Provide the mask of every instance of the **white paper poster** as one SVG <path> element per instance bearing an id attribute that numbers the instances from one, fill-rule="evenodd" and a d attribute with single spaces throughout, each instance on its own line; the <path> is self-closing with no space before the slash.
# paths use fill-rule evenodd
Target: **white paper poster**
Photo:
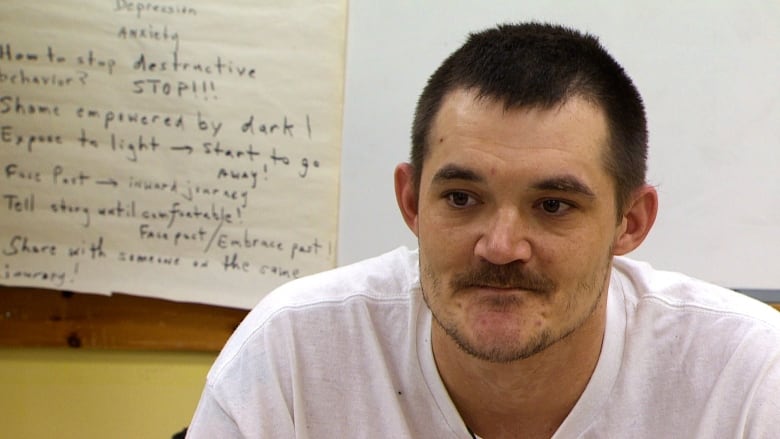
<path id="1" fill-rule="evenodd" d="M 145 2 L 93 1 L 3 2 L 0 6 L 0 255 L 0 284 L 99 293 L 116 292 L 248 308 L 279 283 L 335 266 L 343 86 L 346 7 L 345 1 L 227 1 Z"/>

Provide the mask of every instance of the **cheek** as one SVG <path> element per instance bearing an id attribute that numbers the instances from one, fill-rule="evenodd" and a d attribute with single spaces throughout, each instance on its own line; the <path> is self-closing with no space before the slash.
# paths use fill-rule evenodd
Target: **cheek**
<path id="1" fill-rule="evenodd" d="M 443 300 L 451 295 L 450 288 L 450 282 L 454 275 L 464 272 L 473 266 L 473 248 L 459 237 L 448 233 L 433 233 L 429 232 L 421 234 L 423 238 L 419 239 L 421 278 L 424 290 L 433 300 Z"/>
<path id="2" fill-rule="evenodd" d="M 603 231 L 593 230 L 587 233 L 564 237 L 556 236 L 538 240 L 534 248 L 534 256 L 539 266 L 545 274 L 555 279 L 561 285 L 581 282 L 602 267 L 611 254 L 612 242 L 612 236 L 607 236 Z"/>
<path id="3" fill-rule="evenodd" d="M 419 239 L 420 252 L 421 256 L 424 260 L 425 267 L 429 270 L 429 276 L 434 276 L 440 279 L 446 278 L 453 271 L 463 266 L 464 261 L 468 261 L 467 256 L 470 254 L 458 240 L 453 237 L 446 234 L 434 234 L 429 233 L 420 235 L 424 237 Z"/>
<path id="4" fill-rule="evenodd" d="M 472 254 L 476 233 L 473 228 L 462 225 L 454 225 L 445 219 L 438 219 L 434 217 L 421 218 L 419 224 L 419 240 L 420 246 L 429 250 L 428 255 L 431 257 L 441 259 L 452 259 L 460 257 L 467 257 Z"/>

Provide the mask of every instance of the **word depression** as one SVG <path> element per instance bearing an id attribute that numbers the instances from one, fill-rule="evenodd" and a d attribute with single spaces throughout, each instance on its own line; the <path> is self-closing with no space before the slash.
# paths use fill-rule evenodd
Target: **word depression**
<path id="1" fill-rule="evenodd" d="M 143 13 L 154 13 L 164 15 L 176 15 L 193 16 L 197 15 L 197 10 L 191 7 L 183 5 L 173 5 L 161 3 L 149 2 L 136 2 L 124 0 L 116 0 L 114 12 L 134 12 L 137 18 L 141 18 Z"/>

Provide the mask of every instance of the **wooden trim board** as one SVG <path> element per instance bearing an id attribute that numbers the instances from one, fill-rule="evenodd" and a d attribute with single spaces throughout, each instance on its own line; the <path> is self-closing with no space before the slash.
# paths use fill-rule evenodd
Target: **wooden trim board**
<path id="1" fill-rule="evenodd" d="M 0 347 L 55 347 L 150 350 L 219 351 L 248 311 L 240 309 L 178 302 L 120 294 L 109 296 L 76 293 L 29 288 L 0 287 Z"/>

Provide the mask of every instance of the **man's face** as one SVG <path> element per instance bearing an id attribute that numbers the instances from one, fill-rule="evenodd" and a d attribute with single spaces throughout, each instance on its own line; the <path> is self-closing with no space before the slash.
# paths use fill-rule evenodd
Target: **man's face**
<path id="1" fill-rule="evenodd" d="M 605 300 L 613 247 L 621 226 L 617 221 L 614 184 L 602 165 L 609 133 L 602 110 L 580 98 L 573 98 L 561 106 L 548 110 L 529 108 L 505 110 L 502 103 L 476 98 L 474 93 L 458 89 L 447 96 L 433 124 L 419 188 L 418 211 L 413 228 L 419 239 L 421 278 L 424 297 L 439 327 L 467 352 L 486 361 L 507 362 L 528 357 L 547 348 L 581 327 Z"/>

